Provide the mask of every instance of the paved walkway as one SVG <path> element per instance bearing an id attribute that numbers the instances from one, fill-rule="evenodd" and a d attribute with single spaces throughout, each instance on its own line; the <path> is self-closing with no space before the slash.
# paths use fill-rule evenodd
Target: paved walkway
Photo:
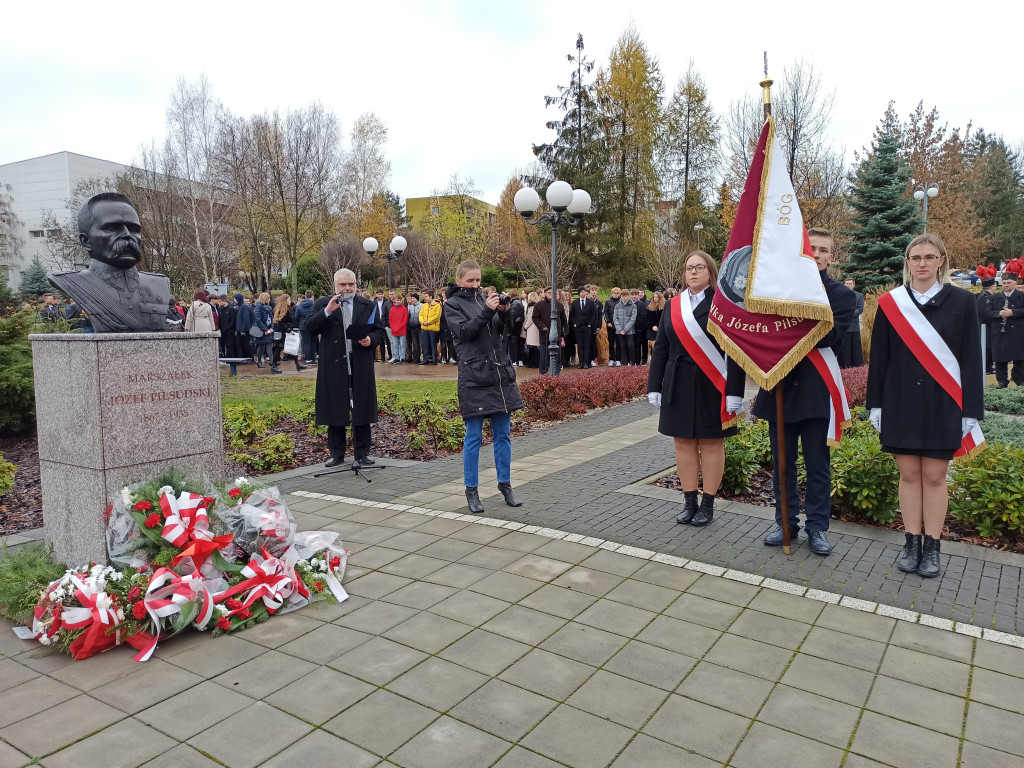
<path id="1" fill-rule="evenodd" d="M 833 557 L 816 558 L 801 545 L 790 558 L 759 544 L 769 523 L 763 511 L 732 504 L 705 530 L 674 525 L 676 496 L 638 482 L 670 464 L 669 441 L 654 434 L 652 411 L 637 403 L 530 434 L 516 441 L 513 480 L 527 504 L 516 510 L 504 506 L 489 487 L 486 517 L 463 515 L 459 457 L 423 464 L 388 461 L 370 485 L 348 473 L 313 479 L 306 469 L 278 479 L 301 528 L 337 530 L 353 553 L 344 582 L 352 597 L 339 606 L 311 606 L 233 636 L 214 639 L 197 634 L 168 641 L 147 664 L 134 664 L 130 649 L 116 649 L 82 663 L 17 638 L 0 622 L 0 766 L 89 766 L 401 766 L 411 768 L 605 768 L 676 766 L 1024 767 L 1024 638 L 997 619 L 1020 579 L 1020 559 L 950 544 L 943 556 L 946 575 L 933 587 L 889 574 L 898 546 L 883 532 L 843 525 Z M 943 591 L 953 593 L 949 612 L 933 611 Z"/>

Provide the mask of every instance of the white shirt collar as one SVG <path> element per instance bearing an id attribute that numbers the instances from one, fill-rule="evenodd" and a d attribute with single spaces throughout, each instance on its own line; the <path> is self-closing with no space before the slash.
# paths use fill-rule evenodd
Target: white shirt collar
<path id="1" fill-rule="evenodd" d="M 923 293 L 919 293 L 911 287 L 911 292 L 918 303 L 925 304 L 942 290 L 943 286 L 941 282 L 936 281 L 936 282 L 933 286 Z"/>
<path id="2" fill-rule="evenodd" d="M 697 306 L 702 302 L 705 296 L 706 289 L 704 289 L 695 295 L 688 290 L 687 289 L 687 293 L 690 299 L 691 307 L 695 308 Z"/>

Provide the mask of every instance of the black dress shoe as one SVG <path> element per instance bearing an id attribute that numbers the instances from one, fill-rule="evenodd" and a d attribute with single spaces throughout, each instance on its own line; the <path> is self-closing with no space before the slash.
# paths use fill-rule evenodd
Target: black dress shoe
<path id="1" fill-rule="evenodd" d="M 465 490 L 467 501 L 470 512 L 474 514 L 481 514 L 485 511 L 479 497 L 478 488 L 467 486 Z"/>
<path id="2" fill-rule="evenodd" d="M 684 491 L 684 509 L 677 515 L 676 520 L 677 524 L 690 524 L 698 508 L 696 499 L 697 495 L 697 491 Z"/>
<path id="3" fill-rule="evenodd" d="M 330 468 L 344 463 L 344 457 L 337 458 L 335 457 L 330 457 L 325 463 L 325 467 Z"/>
<path id="4" fill-rule="evenodd" d="M 916 573 L 921 563 L 922 553 L 922 536 L 906 533 L 905 536 L 906 542 L 901 555 L 897 562 L 898 571 L 909 573 Z"/>
<path id="5" fill-rule="evenodd" d="M 713 520 L 715 495 L 705 494 L 702 497 L 700 506 L 697 512 L 693 517 L 691 521 L 691 526 L 699 527 L 707 525 Z"/>
<path id="6" fill-rule="evenodd" d="M 763 543 L 768 546 L 782 546 L 783 542 L 783 534 L 781 525 L 777 524 L 774 529 L 763 537 Z M 791 535 L 790 540 L 791 544 L 797 544 L 799 537 L 799 526 L 790 526 Z"/>
<path id="7" fill-rule="evenodd" d="M 813 553 L 823 556 L 831 554 L 832 550 L 832 546 L 825 535 L 824 531 L 815 531 L 808 533 L 809 547 Z"/>
<path id="8" fill-rule="evenodd" d="M 510 483 L 498 483 L 498 488 L 505 500 L 508 506 L 513 507 L 517 507 L 522 505 L 522 502 L 515 496 Z"/>
<path id="9" fill-rule="evenodd" d="M 367 466 L 375 464 L 375 460 L 368 455 L 364 456 L 355 456 L 355 462 L 361 465 L 367 465 Z"/>

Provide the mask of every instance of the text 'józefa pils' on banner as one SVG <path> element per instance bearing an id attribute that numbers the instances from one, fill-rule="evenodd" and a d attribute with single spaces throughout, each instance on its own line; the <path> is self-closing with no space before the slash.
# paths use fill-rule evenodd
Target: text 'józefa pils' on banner
<path id="1" fill-rule="evenodd" d="M 793 188 L 775 133 L 773 117 L 768 116 L 759 138 L 731 232 L 710 313 L 708 329 L 729 357 L 737 361 L 759 386 L 771 390 L 832 328 L 833 318 L 828 298 L 820 277 Z"/>

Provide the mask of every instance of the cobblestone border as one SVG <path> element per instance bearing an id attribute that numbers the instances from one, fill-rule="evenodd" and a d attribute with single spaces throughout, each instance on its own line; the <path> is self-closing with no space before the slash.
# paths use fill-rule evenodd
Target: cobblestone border
<path id="1" fill-rule="evenodd" d="M 788 582 L 675 556 L 592 537 L 539 526 L 463 513 L 435 510 L 425 507 L 374 501 L 306 491 L 289 491 L 289 495 L 359 506 L 379 508 L 477 524 L 538 535 L 553 539 L 595 547 L 625 555 L 724 578 L 822 602 L 891 618 L 909 623 L 914 623 L 1024 649 L 1024 637 L 918 612 L 816 589 L 812 589 Z"/>

